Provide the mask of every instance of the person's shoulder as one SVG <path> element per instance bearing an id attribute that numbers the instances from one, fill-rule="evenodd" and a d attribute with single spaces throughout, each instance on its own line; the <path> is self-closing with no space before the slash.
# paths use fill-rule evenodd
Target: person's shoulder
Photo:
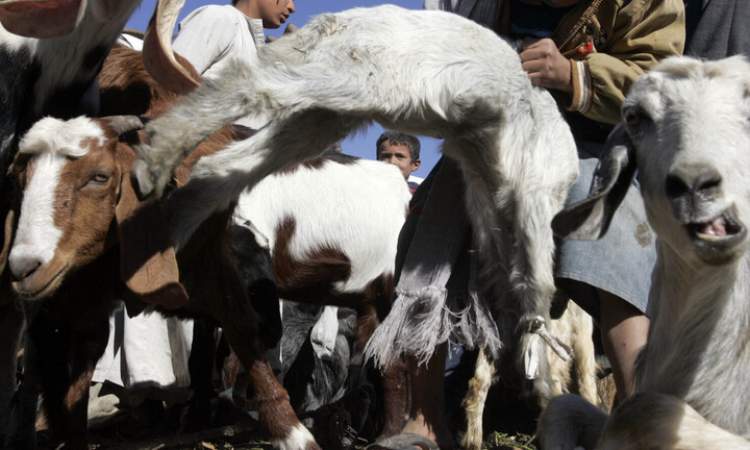
<path id="1" fill-rule="evenodd" d="M 183 26 L 191 22 L 197 21 L 204 22 L 228 22 L 233 21 L 240 22 L 244 19 L 244 15 L 232 5 L 217 5 L 213 4 L 203 6 L 190 13 L 182 22 Z"/>

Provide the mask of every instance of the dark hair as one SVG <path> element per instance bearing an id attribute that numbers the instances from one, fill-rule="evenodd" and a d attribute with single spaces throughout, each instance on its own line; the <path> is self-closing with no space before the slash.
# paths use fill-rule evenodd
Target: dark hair
<path id="1" fill-rule="evenodd" d="M 420 141 L 415 136 L 401 132 L 391 131 L 386 131 L 381 134 L 376 143 L 376 156 L 379 157 L 381 149 L 381 144 L 386 143 L 386 142 L 392 145 L 403 145 L 409 148 L 412 161 L 418 161 L 420 157 Z"/>
<path id="2" fill-rule="evenodd" d="M 232 6 L 236 6 L 236 4 L 240 1 L 238 0 L 232 0 Z"/>

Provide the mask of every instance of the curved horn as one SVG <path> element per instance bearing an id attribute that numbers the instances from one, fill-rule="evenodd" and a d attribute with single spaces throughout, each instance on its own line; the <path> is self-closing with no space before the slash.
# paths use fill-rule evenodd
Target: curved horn
<path id="1" fill-rule="evenodd" d="M 87 0 L 13 0 L 11 1 L 0 2 L 0 23 L 7 31 L 21 36 L 41 39 L 59 37 L 71 33 L 82 18 L 87 6 Z"/>
<path id="2" fill-rule="evenodd" d="M 152 17 L 144 40 L 143 55 L 145 67 L 154 79 L 165 87 L 178 94 L 185 94 L 192 91 L 200 84 L 183 65 L 178 62 L 172 49 L 171 42 L 172 33 L 180 11 L 184 4 L 184 0 L 159 0 Z"/>
<path id="3" fill-rule="evenodd" d="M 144 125 L 142 121 L 138 116 L 130 115 L 120 115 L 118 116 L 111 116 L 102 118 L 106 123 L 109 129 L 110 129 L 119 136 L 130 131 L 142 129 Z"/>

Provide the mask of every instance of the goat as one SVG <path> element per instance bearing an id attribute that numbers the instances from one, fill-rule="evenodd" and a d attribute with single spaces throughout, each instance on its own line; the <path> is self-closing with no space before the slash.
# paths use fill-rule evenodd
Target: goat
<path id="1" fill-rule="evenodd" d="M 20 136 L 38 119 L 46 115 L 69 118 L 82 114 L 95 114 L 98 107 L 95 78 L 107 53 L 140 0 L 68 0 L 16 1 L 0 1 L 0 129 L 0 173 L 5 174 L 8 163 L 12 160 Z M 0 290 L 0 315 L 8 315 L 8 327 L 2 327 L 0 339 L 0 356 L 10 364 L 0 364 L 0 443 L 4 438 L 10 400 L 16 388 L 16 354 L 24 322 L 18 319 L 19 306 L 12 304 L 15 300 L 6 287 Z M 12 229 L 14 220 L 6 214 L 9 207 L 4 201 L 11 196 L 6 185 L 4 176 L 0 176 L 0 190 L 3 200 L 0 210 L 0 217 L 10 219 L 5 222 Z M 8 227 L 4 227 L 2 240 L 9 245 Z M 1 283 L 5 287 L 8 282 L 4 277 Z"/>
<path id="2" fill-rule="evenodd" d="M 622 106 L 623 125 L 610 136 L 611 150 L 603 160 L 593 182 L 589 198 L 559 214 L 552 225 L 562 235 L 588 239 L 603 235 L 637 168 L 648 219 L 657 236 L 657 259 L 651 289 L 652 322 L 648 340 L 636 364 L 636 394 L 618 407 L 608 419 L 604 413 L 571 395 L 553 400 L 540 419 L 539 438 L 544 449 L 572 449 L 577 445 L 601 449 L 632 449 L 653 448 L 683 450 L 705 448 L 750 449 L 750 409 L 744 375 L 750 367 L 746 325 L 750 317 L 747 301 L 750 272 L 746 223 L 750 209 L 745 158 L 750 142 L 747 120 L 750 109 L 750 64 L 740 56 L 712 62 L 685 58 L 668 58 L 634 83 Z"/>
<path id="3" fill-rule="evenodd" d="M 121 206 L 122 201 L 135 201 L 128 172 L 132 151 L 125 140 L 138 138 L 131 133 L 121 134 L 113 119 L 76 118 L 66 122 L 47 118 L 34 125 L 24 138 L 14 167 L 24 189 L 18 231 L 9 259 L 12 273 L 18 280 L 13 287 L 23 298 L 58 297 L 79 297 L 78 308 L 84 308 L 93 293 L 80 293 L 92 272 L 103 275 L 119 265 L 108 232 L 113 215 L 119 225 L 121 271 L 131 292 L 185 301 L 173 271 L 155 272 L 174 259 L 167 250 L 148 260 L 145 270 L 172 283 L 159 290 L 143 290 L 154 278 L 126 262 L 133 232 L 148 234 Z M 242 225 L 265 231 L 270 239 L 280 291 L 288 298 L 312 300 L 311 289 L 325 295 L 324 301 L 342 305 L 356 305 L 365 324 L 359 328 L 371 332 L 378 298 L 389 297 L 397 234 L 404 217 L 409 194 L 395 167 L 343 157 L 331 157 L 287 169 L 293 173 L 267 183 L 277 198 L 296 191 L 298 201 L 304 201 L 312 215 L 299 214 L 299 204 L 288 198 L 271 213 L 251 198 L 240 198 L 253 210 L 253 214 L 238 206 L 236 214 Z M 225 235 L 220 217 L 180 253 L 180 268 L 193 299 L 181 314 L 208 314 L 223 325 L 231 345 L 249 370 L 262 423 L 282 448 L 317 448 L 312 436 L 298 421 L 289 407 L 288 398 L 258 351 L 269 340 L 259 337 L 254 311 L 243 297 L 232 261 L 227 261 L 223 249 Z M 78 339 L 76 332 L 57 357 L 73 352 L 72 363 L 82 368 L 68 395 L 74 415 L 60 408 L 60 394 L 67 381 L 51 368 L 41 372 L 50 424 L 73 447 L 86 441 L 80 420 L 86 416 L 78 407 L 90 376 L 89 364 L 104 350 L 108 305 L 124 288 L 116 277 L 108 276 L 114 286 L 102 287 L 98 306 L 86 318 L 87 327 L 99 327 Z M 352 191 L 352 198 L 367 187 L 353 187 L 350 181 L 368 179 L 369 188 L 376 186 L 378 193 L 367 206 L 380 205 L 378 220 L 360 220 L 361 229 L 352 228 L 352 222 L 339 223 L 340 215 L 330 214 L 340 203 L 341 197 L 322 202 L 310 197 L 310 179 L 322 173 L 330 175 L 323 178 L 328 193 Z M 145 68 L 118 70 L 141 55 L 125 49 L 116 49 L 100 79 L 108 94 L 130 96 L 124 87 L 145 76 Z M 62 212 L 70 221 L 49 223 L 55 213 L 43 207 L 38 178 L 33 177 L 48 160 L 56 172 L 46 178 L 64 198 L 76 197 L 68 203 L 63 199 L 47 207 Z M 79 330 L 84 324 L 70 312 L 76 308 L 66 304 L 63 312 L 53 306 L 64 300 L 53 298 L 45 303 L 52 312 L 38 320 L 55 322 L 56 327 Z M 152 82 L 146 84 L 152 98 L 145 115 L 158 114 L 173 97 Z M 71 239 L 38 241 L 34 225 L 46 222 L 50 235 L 62 232 Z M 48 328 L 35 320 L 30 332 L 44 353 L 49 347 L 48 336 L 37 334 Z M 94 221 L 87 205 L 94 196 L 99 204 L 116 204 L 109 210 L 98 210 Z M 379 244 L 363 248 L 356 240 L 370 236 Z M 325 219 L 337 221 L 325 231 L 315 230 Z M 337 236 L 335 241 L 348 246 L 344 249 L 331 248 L 331 233 Z M 215 141 L 196 150 L 201 155 L 208 147 L 221 148 Z M 205 273 L 204 264 L 212 265 L 215 273 Z M 79 190 L 71 189 L 81 183 L 85 186 Z M 254 215 L 256 210 L 266 213 L 261 216 Z M 318 240 L 309 240 L 312 231 Z M 205 301 L 216 294 L 215 302 Z M 71 160 L 60 160 L 61 153 Z M 168 306 L 183 306 L 177 301 Z"/>
<path id="4" fill-rule="evenodd" d="M 577 152 L 571 133 L 549 92 L 532 87 L 515 51 L 494 33 L 468 20 L 441 11 L 409 11 L 391 5 L 319 16 L 292 35 L 284 36 L 259 51 L 260 63 L 252 69 L 240 63 L 230 64 L 216 82 L 205 83 L 168 112 L 146 126 L 149 143 L 140 147 L 141 159 L 135 170 L 140 192 L 161 194 L 176 162 L 199 141 L 225 123 L 250 113 L 268 120 L 268 125 L 250 138 L 198 162 L 187 185 L 171 193 L 167 200 L 171 240 L 179 247 L 205 218 L 226 208 L 243 190 L 254 187 L 263 177 L 290 164 L 313 156 L 355 129 L 374 119 L 389 128 L 444 138 L 443 154 L 458 161 L 467 184 L 466 204 L 484 265 L 489 292 L 495 307 L 505 302 L 520 306 L 520 313 L 521 354 L 541 354 L 531 323 L 549 318 L 549 305 L 555 289 L 552 273 L 554 242 L 550 225 L 553 215 L 561 209 L 568 189 L 577 176 Z M 556 171 L 545 170 L 551 160 L 555 162 Z M 489 349 L 493 355 L 499 351 L 499 344 Z"/>

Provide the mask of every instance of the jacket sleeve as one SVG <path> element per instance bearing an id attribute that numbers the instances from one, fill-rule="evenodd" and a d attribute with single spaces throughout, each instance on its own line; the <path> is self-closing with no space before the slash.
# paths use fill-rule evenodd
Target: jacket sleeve
<path id="1" fill-rule="evenodd" d="M 579 78 L 582 89 L 589 89 L 585 102 L 579 102 L 581 114 L 593 120 L 613 124 L 620 120 L 620 109 L 625 96 L 634 81 L 658 62 L 666 57 L 683 54 L 685 38 L 684 6 L 682 0 L 630 0 L 617 14 L 609 47 L 601 53 L 590 53 L 583 62 L 574 63 L 573 76 Z M 574 85 L 574 98 L 578 93 Z"/>

